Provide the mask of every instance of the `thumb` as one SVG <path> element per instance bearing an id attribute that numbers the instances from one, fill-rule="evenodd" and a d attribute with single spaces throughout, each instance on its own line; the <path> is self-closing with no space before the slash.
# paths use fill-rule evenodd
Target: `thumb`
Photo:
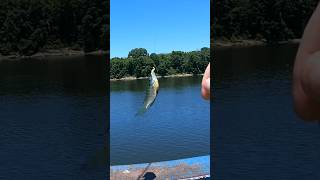
<path id="1" fill-rule="evenodd" d="M 305 93 L 310 99 L 316 101 L 314 102 L 320 103 L 320 51 L 318 51 L 310 56 L 306 61 L 305 64 L 305 68 L 303 68 L 302 76 L 301 81 L 302 87 Z"/>

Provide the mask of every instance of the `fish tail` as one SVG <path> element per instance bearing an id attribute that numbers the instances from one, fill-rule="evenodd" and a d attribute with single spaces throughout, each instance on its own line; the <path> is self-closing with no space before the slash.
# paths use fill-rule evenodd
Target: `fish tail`
<path id="1" fill-rule="evenodd" d="M 134 115 L 136 116 L 140 116 L 144 114 L 145 113 L 147 109 L 144 107 L 140 108 L 139 111 Z"/>

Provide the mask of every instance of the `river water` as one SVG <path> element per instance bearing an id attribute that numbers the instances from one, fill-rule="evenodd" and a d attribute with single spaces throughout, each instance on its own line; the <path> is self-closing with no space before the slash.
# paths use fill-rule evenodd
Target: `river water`
<path id="1" fill-rule="evenodd" d="M 91 163 L 97 153 L 105 147 L 106 141 L 107 120 L 106 101 L 107 88 L 106 83 L 106 57 L 89 57 L 32 59 L 0 61 L 0 135 L 0 157 L 1 161 L 0 172 L 0 179 L 83 179 L 106 179 L 106 164 Z"/>
<path id="2" fill-rule="evenodd" d="M 209 102 L 202 99 L 200 93 L 201 76 L 193 77 L 160 78 L 159 81 L 160 86 L 159 93 L 154 103 L 148 111 L 142 116 L 134 116 L 143 104 L 147 84 L 148 80 L 117 81 L 111 82 L 110 121 L 110 140 L 111 150 L 110 155 L 111 161 L 111 165 L 118 165 L 138 163 L 154 162 L 206 155 L 210 154 L 210 125 Z"/>
<path id="3" fill-rule="evenodd" d="M 213 108 L 212 113 L 213 118 L 212 125 L 212 151 L 214 155 L 213 161 L 214 175 L 216 179 L 236 179 L 240 180 L 257 179 L 261 180 L 278 179 L 289 179 L 293 180 L 308 179 L 320 179 L 320 173 L 319 169 L 320 161 L 320 128 L 318 124 L 305 122 L 297 117 L 293 110 L 293 102 L 291 93 L 292 85 L 292 72 L 294 59 L 297 49 L 297 45 L 278 45 L 280 46 L 258 47 L 216 49 L 215 56 L 216 61 L 214 82 L 216 98 L 212 103 Z"/>

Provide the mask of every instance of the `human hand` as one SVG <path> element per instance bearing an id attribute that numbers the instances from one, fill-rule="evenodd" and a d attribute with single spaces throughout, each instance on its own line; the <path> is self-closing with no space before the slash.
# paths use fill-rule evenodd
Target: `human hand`
<path id="1" fill-rule="evenodd" d="M 201 88 L 201 93 L 203 98 L 207 100 L 210 99 L 210 62 L 209 65 L 207 67 L 203 76 Z"/>
<path id="2" fill-rule="evenodd" d="M 320 23 L 319 25 L 320 17 L 320 7 L 318 3 L 318 6 L 314 12 L 307 25 L 304 32 L 300 45 L 296 58 L 294 69 L 293 80 L 293 93 L 295 110 L 300 117 L 305 120 L 320 120 Z"/>

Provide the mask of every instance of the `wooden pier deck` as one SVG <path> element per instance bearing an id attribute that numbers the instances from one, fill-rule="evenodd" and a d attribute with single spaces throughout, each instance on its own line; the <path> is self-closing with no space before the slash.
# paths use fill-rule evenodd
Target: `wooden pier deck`
<path id="1" fill-rule="evenodd" d="M 181 180 L 210 179 L 210 155 L 176 160 L 148 163 L 127 165 L 111 166 L 110 171 L 110 180 L 143 180 L 145 176 L 149 176 L 151 180 L 153 176 L 156 180 L 160 179 L 171 180 Z"/>

